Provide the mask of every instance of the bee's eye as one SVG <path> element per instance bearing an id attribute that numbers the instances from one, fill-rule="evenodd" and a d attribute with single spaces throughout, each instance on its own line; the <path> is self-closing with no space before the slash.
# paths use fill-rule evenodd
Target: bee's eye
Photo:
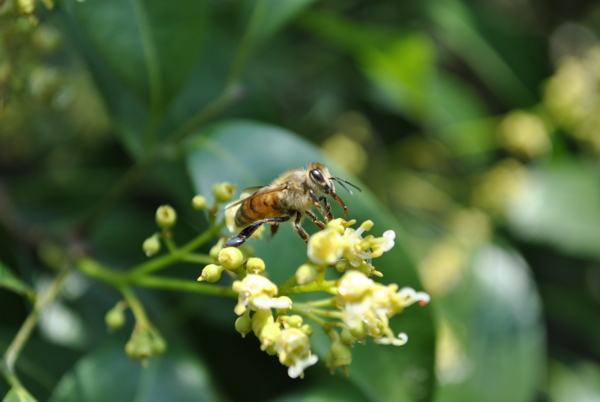
<path id="1" fill-rule="evenodd" d="M 314 169 L 310 171 L 310 174 L 313 180 L 316 182 L 321 184 L 325 182 L 325 180 L 323 176 L 321 171 L 317 169 Z"/>

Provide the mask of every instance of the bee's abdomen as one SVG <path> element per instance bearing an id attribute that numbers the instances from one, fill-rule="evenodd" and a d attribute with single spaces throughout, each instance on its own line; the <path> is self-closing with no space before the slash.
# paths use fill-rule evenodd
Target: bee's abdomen
<path id="1" fill-rule="evenodd" d="M 282 216 L 284 213 L 279 201 L 279 198 L 271 194 L 265 194 L 265 195 L 252 198 L 242 204 L 236 213 L 234 221 L 236 227 L 243 228 L 253 223 L 262 219 Z"/>

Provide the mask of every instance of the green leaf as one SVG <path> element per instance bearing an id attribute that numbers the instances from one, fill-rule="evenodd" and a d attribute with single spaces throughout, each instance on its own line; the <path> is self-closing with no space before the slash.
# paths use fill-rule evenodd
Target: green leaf
<path id="1" fill-rule="evenodd" d="M 596 258 L 600 258 L 600 238 L 597 231 L 600 226 L 600 175 L 595 166 L 579 162 L 569 162 L 565 161 L 546 166 L 540 166 L 530 171 L 528 182 L 517 199 L 513 202 L 508 211 L 509 222 L 511 227 L 519 236 L 530 241 L 550 244 L 565 252 L 575 255 Z"/>
<path id="2" fill-rule="evenodd" d="M 352 54 L 359 68 L 374 87 L 376 94 L 375 101 L 413 121 L 435 127 L 465 122 L 471 119 L 483 117 L 486 112 L 481 101 L 467 85 L 458 78 L 437 69 L 437 53 L 433 39 L 422 31 L 393 28 L 385 28 L 352 22 L 337 15 L 323 12 L 309 12 L 300 19 L 301 26 L 331 42 L 339 48 Z"/>
<path id="3" fill-rule="evenodd" d="M 214 125 L 191 139 L 187 147 L 189 172 L 197 192 L 211 198 L 210 189 L 214 183 L 225 181 L 239 184 L 239 188 L 267 184 L 287 169 L 303 166 L 312 161 L 324 162 L 336 176 L 341 177 L 361 187 L 363 191 L 352 196 L 340 193 L 349 210 L 349 218 L 356 219 L 360 222 L 370 218 L 376 224 L 371 233 L 378 236 L 387 229 L 394 229 L 397 235 L 395 247 L 382 257 L 374 261 L 377 268 L 384 273 L 384 282 L 394 282 L 400 285 L 422 289 L 417 276 L 413 262 L 406 248 L 407 244 L 402 227 L 382 206 L 364 184 L 337 168 L 314 146 L 285 129 L 249 121 L 231 121 Z M 434 334 L 430 308 L 414 306 L 392 319 L 392 327 L 395 333 L 406 332 L 410 338 L 408 344 L 402 347 L 384 346 L 369 342 L 365 345 L 357 345 L 353 350 L 353 362 L 350 367 L 350 380 L 372 400 L 390 400 L 399 401 L 428 400 L 431 395 L 434 379 L 433 372 Z M 250 242 L 256 254 L 265 260 L 270 278 L 278 284 L 290 277 L 298 266 L 306 261 L 306 247 L 290 226 L 284 225 L 273 239 Z M 321 331 L 316 331 L 310 341 L 322 362 L 329 348 L 329 342 Z M 341 207 L 333 205 L 334 216 L 341 216 Z M 314 231 L 313 225 L 308 222 L 303 225 L 309 232 Z M 249 343 L 248 347 L 259 347 Z"/>
<path id="4" fill-rule="evenodd" d="M 434 1 L 429 4 L 429 16 L 437 26 L 439 31 L 437 37 L 449 48 L 465 61 L 469 66 L 494 92 L 504 102 L 507 107 L 531 105 L 536 102 L 536 98 L 513 69 L 482 34 L 476 25 L 475 19 L 465 3 L 458 1 Z"/>
<path id="5" fill-rule="evenodd" d="M 34 301 L 36 297 L 36 293 L 35 290 L 12 274 L 13 273 L 0 261 L 0 288 L 5 288 L 26 296 L 31 300 L 29 301 Z"/>
<path id="6" fill-rule="evenodd" d="M 205 27 L 206 1 L 196 1 L 176 0 L 167 2 L 160 0 L 135 0 L 124 2 L 119 0 L 91 1 L 63 0 L 71 17 L 88 44 L 116 76 L 141 99 L 149 102 L 149 107 L 163 108 L 178 91 L 185 82 L 199 56 Z"/>
<path id="7" fill-rule="evenodd" d="M 30 395 L 26 389 L 22 388 L 15 388 L 13 387 L 4 398 L 2 402 L 37 402 L 37 399 Z"/>
<path id="8" fill-rule="evenodd" d="M 80 360 L 72 371 L 62 378 L 50 399 L 51 402 L 107 401 L 118 402 L 127 402 L 192 401 L 197 402 L 218 400 L 213 389 L 206 369 L 193 355 L 191 351 L 184 350 L 179 346 L 174 350 L 169 350 L 164 356 L 150 358 L 148 367 L 144 368 L 140 362 L 133 362 L 126 355 L 121 344 L 114 343 L 105 345 Z"/>
<path id="9" fill-rule="evenodd" d="M 242 3 L 246 13 L 256 13 L 253 17 L 257 19 L 251 22 L 254 26 L 250 34 L 254 35 L 254 39 L 257 44 L 264 42 L 276 34 L 295 17 L 318 0 L 299 0 L 291 1 L 269 0 L 246 0 Z"/>
<path id="10" fill-rule="evenodd" d="M 438 300 L 439 316 L 442 320 L 440 348 L 438 352 L 438 379 L 441 384 L 436 393 L 436 402 L 502 402 L 506 401 L 527 402 L 534 400 L 545 370 L 545 330 L 543 324 L 540 299 L 528 266 L 521 256 L 514 251 L 495 245 L 488 244 L 481 247 L 474 253 L 469 270 L 462 275 L 462 281 L 449 297 Z"/>

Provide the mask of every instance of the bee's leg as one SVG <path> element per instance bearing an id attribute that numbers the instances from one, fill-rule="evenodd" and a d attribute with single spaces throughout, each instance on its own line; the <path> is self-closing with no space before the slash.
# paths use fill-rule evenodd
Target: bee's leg
<path id="1" fill-rule="evenodd" d="M 314 193 L 314 191 L 309 189 L 309 193 L 313 202 L 313 203 L 318 209 L 326 222 L 329 220 L 327 215 L 326 214 L 324 209 L 320 202 L 320 198 Z"/>
<path id="2" fill-rule="evenodd" d="M 308 242 L 309 238 L 309 237 L 308 233 L 304 230 L 300 224 L 301 220 L 303 216 L 300 212 L 296 212 L 296 218 L 294 222 L 294 226 L 296 230 L 302 239 L 306 242 Z"/>
<path id="3" fill-rule="evenodd" d="M 274 223 L 270 225 L 271 236 L 274 237 L 277 232 L 279 228 L 279 224 L 275 223 Z"/>
<path id="4" fill-rule="evenodd" d="M 328 194 L 337 201 L 342 207 L 344 211 L 344 217 L 345 221 L 347 219 L 348 209 L 347 207 L 341 199 L 333 192 L 332 192 Z"/>
<path id="5" fill-rule="evenodd" d="M 324 202 L 326 213 L 327 211 L 328 220 L 333 220 L 333 216 L 331 210 L 331 206 L 329 201 L 327 197 L 325 196 L 321 196 L 319 199 L 319 201 L 323 201 L 323 204 Z"/>
<path id="6" fill-rule="evenodd" d="M 276 222 L 277 223 L 288 221 L 291 218 L 288 216 L 284 216 L 282 217 L 268 218 L 256 222 L 247 227 L 240 231 L 238 235 L 231 238 L 225 243 L 224 247 L 238 247 L 242 245 L 260 226 L 266 223 Z"/>
<path id="7" fill-rule="evenodd" d="M 308 217 L 318 226 L 322 229 L 326 228 L 325 227 L 325 224 L 318 220 L 317 216 L 311 211 L 310 210 L 306 210 L 305 212 Z"/>

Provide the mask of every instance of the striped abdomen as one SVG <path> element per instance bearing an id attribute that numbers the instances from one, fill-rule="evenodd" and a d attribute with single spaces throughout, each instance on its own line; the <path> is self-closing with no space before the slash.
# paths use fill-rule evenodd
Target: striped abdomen
<path id="1" fill-rule="evenodd" d="M 268 193 L 250 198 L 241 204 L 235 215 L 234 223 L 237 228 L 244 228 L 253 223 L 263 219 L 270 218 L 279 217 L 285 214 L 280 202 L 280 199 L 277 193 Z"/>

